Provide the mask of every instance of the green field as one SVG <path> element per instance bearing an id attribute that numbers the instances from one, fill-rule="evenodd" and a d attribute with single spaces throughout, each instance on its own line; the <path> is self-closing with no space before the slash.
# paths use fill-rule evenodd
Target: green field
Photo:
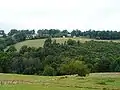
<path id="1" fill-rule="evenodd" d="M 17 49 L 18 51 L 23 45 L 27 45 L 29 47 L 34 47 L 39 48 L 37 47 L 42 47 L 44 44 L 45 39 L 37 39 L 35 40 L 28 40 L 15 44 L 15 46 Z M 69 39 L 72 39 L 77 41 L 80 40 L 82 42 L 89 41 L 93 39 L 83 38 L 52 38 L 52 40 L 56 40 L 57 43 L 63 43 Z"/>
<path id="2" fill-rule="evenodd" d="M 0 40 L 4 40 L 6 38 L 1 38 L 0 36 Z"/>
<path id="3" fill-rule="evenodd" d="M 28 40 L 15 44 L 15 46 L 17 49 L 18 51 L 23 45 L 27 45 L 29 47 L 37 47 L 35 48 L 42 47 L 43 46 L 45 39 L 38 39 L 34 40 Z M 86 38 L 82 38 L 76 37 L 78 38 L 52 38 L 52 40 L 56 40 L 57 43 L 63 43 L 69 39 L 75 40 L 77 41 L 80 40 L 78 41 L 85 43 L 83 42 L 92 40 L 99 41 L 112 41 L 110 40 L 98 40 Z M 120 42 L 120 40 L 113 40 L 113 42 Z"/>
<path id="4" fill-rule="evenodd" d="M 24 75 L 8 74 L 0 74 L 0 90 L 120 90 L 120 73 L 96 73 L 92 74 L 88 75 L 90 76 L 84 77 L 80 77 L 73 75 L 75 76 L 36 76 L 28 75 L 30 76 Z"/>

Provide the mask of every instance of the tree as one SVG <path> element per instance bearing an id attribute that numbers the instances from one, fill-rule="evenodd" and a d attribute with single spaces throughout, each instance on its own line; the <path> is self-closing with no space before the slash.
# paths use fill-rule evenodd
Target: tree
<path id="1" fill-rule="evenodd" d="M 95 65 L 96 71 L 101 72 L 106 72 L 110 71 L 110 62 L 111 64 L 110 60 L 109 60 L 104 57 L 105 58 L 101 58 L 100 61 L 99 59 Z"/>
<path id="2" fill-rule="evenodd" d="M 5 42 L 7 46 L 15 44 L 15 41 L 11 38 L 13 37 L 7 37 L 6 39 L 5 37 Z"/>
<path id="3" fill-rule="evenodd" d="M 14 57 L 13 59 L 12 57 L 12 62 L 11 66 L 12 70 L 12 73 L 22 74 L 24 70 L 23 58 L 21 57 Z"/>
<path id="4" fill-rule="evenodd" d="M 69 74 L 67 75 L 78 74 L 80 76 L 87 76 L 85 75 L 89 74 L 89 70 L 85 64 L 82 63 L 84 62 L 78 61 L 73 61 L 75 60 L 71 61 L 66 64 L 62 64 L 60 70 L 62 74 Z"/>
<path id="5" fill-rule="evenodd" d="M 22 32 L 18 32 L 20 33 L 16 33 L 13 37 L 13 39 L 17 42 L 24 41 L 26 38 L 26 34 Z"/>
<path id="6" fill-rule="evenodd" d="M 14 47 L 13 45 L 9 47 L 6 52 L 13 52 L 17 51 L 17 48 L 16 50 L 15 45 Z"/>
<path id="7" fill-rule="evenodd" d="M 82 36 L 82 32 L 79 30 L 74 30 L 71 32 L 71 36 L 78 36 L 76 37 Z"/>
<path id="8" fill-rule="evenodd" d="M 4 51 L 4 48 L 6 48 L 6 45 L 5 40 L 0 39 L 0 51 Z"/>
<path id="9" fill-rule="evenodd" d="M 11 72 L 11 68 L 10 70 L 11 66 L 11 59 L 10 61 L 11 57 L 11 54 L 2 52 L 0 52 L 0 68 L 3 73 L 6 73 Z"/>
<path id="10" fill-rule="evenodd" d="M 47 66 L 44 68 L 43 75 L 48 76 L 55 76 L 56 75 L 56 71 L 54 70 L 55 69 L 50 66 Z"/>
<path id="11" fill-rule="evenodd" d="M 75 41 L 71 39 L 70 38 L 67 42 L 68 45 L 73 45 L 77 44 L 76 41 Z"/>
<path id="12" fill-rule="evenodd" d="M 63 36 L 67 36 L 68 33 L 70 33 L 66 30 L 64 30 L 61 32 Z"/>
<path id="13" fill-rule="evenodd" d="M 46 39 L 44 43 L 44 47 L 50 47 L 52 43 L 52 42 L 51 38 L 47 38 L 49 39 Z"/>
<path id="14" fill-rule="evenodd" d="M 112 62 L 110 66 L 111 70 L 111 71 L 115 72 L 119 72 L 120 70 L 120 57 L 118 58 Z"/>
<path id="15" fill-rule="evenodd" d="M 17 33 L 18 32 L 17 29 L 11 29 L 9 33 L 7 34 L 10 36 L 11 36 Z"/>
<path id="16" fill-rule="evenodd" d="M 5 38 L 6 36 L 5 32 L 3 31 L 5 30 L 0 30 L 0 36 Z"/>
<path id="17" fill-rule="evenodd" d="M 20 53 L 23 54 L 28 51 L 28 47 L 25 45 L 20 48 Z"/>
<path id="18" fill-rule="evenodd" d="M 120 65 L 117 65 L 115 69 L 115 72 L 120 72 Z"/>

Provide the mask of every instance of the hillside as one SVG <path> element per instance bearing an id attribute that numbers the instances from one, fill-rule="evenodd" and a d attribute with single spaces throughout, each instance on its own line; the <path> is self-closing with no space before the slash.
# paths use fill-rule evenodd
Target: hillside
<path id="1" fill-rule="evenodd" d="M 35 48 L 42 47 L 44 45 L 44 41 L 47 39 L 36 39 L 34 40 L 28 40 L 21 42 L 20 42 L 16 44 L 15 45 L 16 49 L 19 50 L 23 45 L 27 45 L 29 47 L 37 47 Z M 75 40 L 78 41 L 78 40 L 83 43 L 86 41 L 92 41 L 90 40 L 101 41 L 107 41 L 120 42 L 120 40 L 98 40 L 86 38 L 81 37 L 77 37 L 75 38 L 52 38 L 52 40 L 56 40 L 57 43 L 63 43 L 69 39 Z"/>
<path id="2" fill-rule="evenodd" d="M 36 49 L 25 46 L 20 49 L 20 51 L 16 52 L 16 50 L 14 46 L 9 47 L 9 48 L 6 52 L 2 52 L 0 53 L 1 57 L 0 58 L 2 63 L 0 63 L 1 68 L 1 72 L 7 72 L 11 73 L 13 72 L 21 74 L 26 74 L 35 75 L 33 74 L 40 75 L 58 76 L 61 75 L 70 75 L 74 74 L 85 75 L 89 73 L 90 72 L 119 72 L 120 70 L 120 43 L 114 43 L 119 41 L 112 42 L 104 41 L 94 41 L 94 40 L 83 43 L 82 44 L 82 40 L 86 40 L 84 39 L 77 38 L 74 40 L 69 39 L 65 44 L 61 44 L 53 43 L 51 39 L 47 39 L 44 44 L 44 47 L 43 47 Z M 58 39 L 59 43 L 62 43 L 63 40 Z M 77 39 L 79 39 L 81 42 L 76 42 Z M 84 73 L 81 73 L 81 71 L 84 71 Z M 73 71 L 74 68 L 74 73 Z"/>
<path id="3" fill-rule="evenodd" d="M 33 40 L 28 40 L 21 42 L 20 42 L 16 44 L 15 43 L 15 47 L 17 48 L 18 51 L 23 45 L 26 45 L 30 47 L 34 47 L 39 48 L 37 47 L 42 47 L 44 44 L 45 39 L 37 39 Z M 52 40 L 56 40 L 57 43 L 63 43 L 69 39 L 75 40 L 78 41 L 78 40 L 82 42 L 89 41 L 93 39 L 84 38 L 80 37 L 82 38 L 76 37 L 78 38 L 52 38 Z"/>
<path id="4" fill-rule="evenodd" d="M 79 77 L 72 75 L 74 76 L 51 76 L 53 77 L 47 76 L 41 76 L 25 75 L 9 74 L 0 74 L 0 90 L 120 90 L 120 78 L 119 73 L 93 73 L 91 74 L 87 77 Z"/>

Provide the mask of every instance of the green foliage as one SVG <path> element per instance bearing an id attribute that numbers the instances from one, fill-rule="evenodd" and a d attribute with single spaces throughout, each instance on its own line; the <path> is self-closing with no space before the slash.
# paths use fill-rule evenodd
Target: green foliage
<path id="1" fill-rule="evenodd" d="M 120 65 L 117 65 L 115 69 L 116 72 L 120 72 Z"/>
<path id="2" fill-rule="evenodd" d="M 26 37 L 25 33 L 21 32 L 14 34 L 13 39 L 17 42 L 23 41 L 27 38 Z"/>
<path id="3" fill-rule="evenodd" d="M 82 64 L 84 63 L 80 61 L 76 61 L 74 60 L 72 61 L 71 61 L 66 64 L 61 65 L 61 69 L 60 70 L 62 74 L 67 75 L 65 74 L 69 75 L 78 74 L 80 76 L 87 76 L 85 75 L 89 74 L 89 70 L 86 65 Z"/>
<path id="4" fill-rule="evenodd" d="M 10 68 L 11 62 L 11 60 L 10 60 L 12 56 L 11 54 L 7 53 L 0 52 L 0 69 L 1 71 L 0 72 L 2 72 L 6 73 L 11 72 L 11 66 Z"/>
<path id="5" fill-rule="evenodd" d="M 43 73 L 43 75 L 48 76 L 55 76 L 56 75 L 56 71 L 54 70 L 55 69 L 50 66 L 45 66 Z"/>
<path id="6" fill-rule="evenodd" d="M 9 47 L 6 52 L 13 52 L 17 51 L 17 48 L 16 50 L 15 45 L 14 47 L 13 45 Z"/>
<path id="7" fill-rule="evenodd" d="M 120 57 L 118 58 L 111 63 L 110 67 L 112 71 L 119 72 L 120 70 Z"/>
<path id="8" fill-rule="evenodd" d="M 24 74 L 28 74 L 47 75 L 63 75 L 67 74 L 68 75 L 77 74 L 80 76 L 85 76 L 91 72 L 111 72 L 109 71 L 115 72 L 119 72 L 120 70 L 120 55 L 119 57 L 120 51 L 120 43 L 111 42 L 93 41 L 87 41 L 83 43 L 71 39 L 70 40 L 66 39 L 64 40 L 69 40 L 64 43 L 58 43 L 56 39 L 56 41 L 52 41 L 55 39 L 47 38 L 43 46 L 45 47 L 36 48 L 27 46 L 26 45 L 21 47 L 22 48 L 18 51 L 17 52 L 14 46 L 10 46 L 7 51 L 1 51 L 0 56 L 0 64 L 1 72 L 7 72 Z M 0 43 L 4 43 L 5 45 L 5 41 L 0 41 Z"/>
<path id="9" fill-rule="evenodd" d="M 114 31 L 99 31 L 91 30 L 83 32 L 79 30 L 73 30 L 71 33 L 72 36 L 78 36 L 76 37 L 82 36 L 87 37 L 92 39 L 82 41 L 82 39 L 78 38 L 76 39 L 72 38 L 68 40 L 68 38 L 64 38 L 62 42 L 60 38 L 55 41 L 51 41 L 56 39 L 55 38 L 53 39 L 49 38 L 45 40 L 45 38 L 42 42 L 42 46 L 40 41 L 39 45 L 41 45 L 41 48 L 36 48 L 32 47 L 24 46 L 21 47 L 20 51 L 17 52 L 15 47 L 13 46 L 12 45 L 19 42 L 23 41 L 27 39 L 43 38 L 52 37 L 60 37 L 65 36 L 67 37 L 71 34 L 66 30 L 61 31 L 57 29 L 49 29 L 51 30 L 46 29 L 38 30 L 38 35 L 34 36 L 35 34 L 35 30 L 21 30 L 11 29 L 11 30 L 8 34 L 8 36 L 5 35 L 4 30 L 1 31 L 4 38 L 5 39 L 0 39 L 0 72 L 9 72 L 25 74 L 35 74 L 42 75 L 40 74 L 51 75 L 74 74 L 78 74 L 80 76 L 84 76 L 89 73 L 89 69 L 92 72 L 111 72 L 109 71 L 115 72 L 119 72 L 120 70 L 120 55 L 119 57 L 120 51 L 120 43 L 109 42 L 105 42 L 93 41 L 93 39 L 111 40 L 120 39 L 120 32 Z M 10 45 L 11 45 L 7 50 L 4 51 L 5 48 Z M 36 45 L 36 42 L 31 44 Z M 83 57 L 82 58 L 82 59 L 79 58 Z M 50 69 L 51 73 L 49 71 Z M 85 42 L 83 43 L 80 42 Z"/>
<path id="10" fill-rule="evenodd" d="M 75 45 L 76 43 L 77 42 L 71 39 L 70 38 L 67 42 L 68 45 Z"/>
<path id="11" fill-rule="evenodd" d="M 96 71 L 102 72 L 106 72 L 110 70 L 110 67 L 111 61 L 104 57 L 104 58 L 99 59 L 95 64 Z M 101 61 L 101 59 L 102 59 L 102 60 Z"/>
<path id="12" fill-rule="evenodd" d="M 11 36 L 17 33 L 18 31 L 15 29 L 11 29 L 9 33 L 7 34 L 10 36 Z"/>
<path id="13" fill-rule="evenodd" d="M 20 52 L 21 53 L 23 54 L 28 51 L 28 47 L 25 45 L 21 47 Z"/>
<path id="14" fill-rule="evenodd" d="M 44 47 L 50 47 L 52 43 L 52 42 L 51 38 L 47 38 L 49 39 L 45 40 L 44 45 Z"/>

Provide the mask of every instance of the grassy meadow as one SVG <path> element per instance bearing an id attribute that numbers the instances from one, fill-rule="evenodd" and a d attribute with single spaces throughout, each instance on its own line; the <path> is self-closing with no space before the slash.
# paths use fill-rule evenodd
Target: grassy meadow
<path id="1" fill-rule="evenodd" d="M 120 90 L 120 73 L 93 73 L 88 76 L 86 77 L 71 76 L 41 76 L 25 75 L 9 74 L 0 74 L 0 90 Z"/>
<path id="2" fill-rule="evenodd" d="M 37 47 L 35 48 L 42 47 L 44 45 L 44 41 L 47 39 L 36 39 L 34 40 L 28 40 L 15 44 L 15 46 L 17 49 L 18 51 L 23 45 L 27 45 L 29 47 Z M 83 38 L 81 38 L 77 37 L 79 38 L 52 38 L 52 40 L 56 40 L 57 43 L 63 43 L 69 39 L 76 40 L 76 41 L 80 40 L 82 42 L 89 41 L 93 39 Z"/>
<path id="3" fill-rule="evenodd" d="M 39 48 L 37 47 L 42 47 L 44 44 L 45 39 L 37 39 L 33 40 L 28 40 L 21 42 L 20 42 L 16 44 L 15 43 L 15 47 L 17 48 L 18 51 L 23 45 L 27 45 L 29 47 L 34 47 Z M 52 40 L 56 40 L 57 43 L 63 43 L 69 39 L 75 40 L 78 41 L 78 40 L 83 43 L 86 41 L 92 41 L 90 40 L 101 41 L 112 41 L 110 40 L 98 40 L 86 38 L 81 37 L 78 37 L 74 38 L 52 38 Z M 113 42 L 120 42 L 120 40 L 113 40 Z"/>
<path id="4" fill-rule="evenodd" d="M 0 37 L 0 40 L 4 40 L 5 38 Z"/>

